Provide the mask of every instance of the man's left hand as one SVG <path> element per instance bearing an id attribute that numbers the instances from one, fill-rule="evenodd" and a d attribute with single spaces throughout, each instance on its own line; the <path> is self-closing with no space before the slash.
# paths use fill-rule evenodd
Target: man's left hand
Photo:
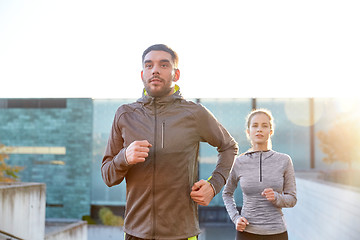
<path id="1" fill-rule="evenodd" d="M 210 201 L 212 200 L 215 195 L 214 191 L 210 183 L 204 180 L 200 180 L 194 184 L 192 188 L 192 192 L 190 194 L 191 198 L 197 203 L 200 205 L 205 206 L 209 205 Z"/>

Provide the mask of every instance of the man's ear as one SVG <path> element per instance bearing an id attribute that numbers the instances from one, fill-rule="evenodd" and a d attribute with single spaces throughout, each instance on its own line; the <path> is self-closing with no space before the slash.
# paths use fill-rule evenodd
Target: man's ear
<path id="1" fill-rule="evenodd" d="M 180 71 L 181 70 L 177 69 L 175 71 L 175 76 L 173 81 L 176 82 L 179 80 L 180 76 Z"/>
<path id="2" fill-rule="evenodd" d="M 141 71 L 141 78 L 143 81 L 143 71 Z"/>

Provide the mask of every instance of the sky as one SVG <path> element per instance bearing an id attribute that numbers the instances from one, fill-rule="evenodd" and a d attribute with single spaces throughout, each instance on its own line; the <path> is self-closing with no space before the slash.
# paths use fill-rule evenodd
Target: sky
<path id="1" fill-rule="evenodd" d="M 360 2 L 356 0 L 321 0 L 283 1 L 255 0 L 248 1 L 228 0 L 135 1 L 68 1 L 0 0 L 0 98 L 111 98 L 139 98 L 143 87 L 140 76 L 142 52 L 152 44 L 165 43 L 179 54 L 179 67 L 181 74 L 178 84 L 185 98 L 246 98 L 250 97 L 267 98 L 298 97 L 358 97 L 359 91 L 356 85 L 360 79 Z"/>

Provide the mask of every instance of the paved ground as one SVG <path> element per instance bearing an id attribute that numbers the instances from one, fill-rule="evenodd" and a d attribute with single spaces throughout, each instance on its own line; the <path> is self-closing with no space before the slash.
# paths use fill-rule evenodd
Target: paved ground
<path id="1" fill-rule="evenodd" d="M 201 226 L 202 233 L 199 236 L 199 240 L 235 240 L 235 231 L 233 225 L 206 224 Z M 106 240 L 122 240 L 124 235 L 122 229 L 117 227 L 112 227 L 97 225 L 88 225 L 88 240 L 99 240 L 97 239 Z"/>
<path id="2" fill-rule="evenodd" d="M 231 224 L 224 225 L 212 224 L 205 224 L 207 225 L 202 225 L 201 228 L 202 232 L 199 237 L 199 240 L 234 240 L 236 234 L 234 226 Z"/>

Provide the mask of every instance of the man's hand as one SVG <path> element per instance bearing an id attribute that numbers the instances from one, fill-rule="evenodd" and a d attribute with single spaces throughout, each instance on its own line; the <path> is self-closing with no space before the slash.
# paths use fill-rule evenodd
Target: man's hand
<path id="1" fill-rule="evenodd" d="M 128 164 L 135 164 L 140 162 L 144 162 L 150 150 L 149 148 L 152 146 L 147 140 L 143 140 L 141 141 L 135 141 L 130 144 L 127 148 L 125 153 Z"/>
<path id="2" fill-rule="evenodd" d="M 242 217 L 238 218 L 236 225 L 236 230 L 242 232 L 244 231 L 247 225 L 249 225 L 249 223 L 245 217 Z"/>
<path id="3" fill-rule="evenodd" d="M 190 194 L 191 198 L 197 203 L 200 205 L 205 206 L 207 206 L 213 198 L 215 195 L 214 191 L 210 183 L 204 180 L 200 180 L 194 184 L 192 188 L 192 192 Z"/>
<path id="4" fill-rule="evenodd" d="M 273 201 L 275 200 L 275 196 L 274 192 L 272 188 L 268 188 L 264 189 L 264 190 L 261 195 L 265 197 L 267 197 L 265 198 L 269 201 Z"/>

